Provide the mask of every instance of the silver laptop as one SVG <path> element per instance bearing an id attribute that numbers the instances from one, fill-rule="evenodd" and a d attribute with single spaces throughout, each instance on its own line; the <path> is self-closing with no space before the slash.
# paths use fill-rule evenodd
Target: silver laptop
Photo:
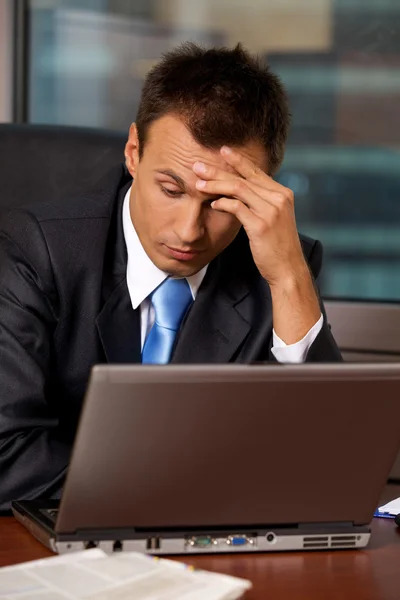
<path id="1" fill-rule="evenodd" d="M 13 513 L 37 538 L 57 553 L 99 546 L 106 551 L 131 550 L 156 554 L 301 550 L 365 547 L 370 537 L 369 524 L 400 446 L 400 364 L 340 364 L 288 366 L 141 366 L 96 366 L 92 372 L 61 503 L 36 501 L 14 502 Z"/>

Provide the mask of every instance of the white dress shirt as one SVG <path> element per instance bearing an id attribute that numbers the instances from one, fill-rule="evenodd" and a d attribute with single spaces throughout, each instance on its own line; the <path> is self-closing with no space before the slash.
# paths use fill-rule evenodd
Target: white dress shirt
<path id="1" fill-rule="evenodd" d="M 162 271 L 150 260 L 143 247 L 135 230 L 130 215 L 129 202 L 131 187 L 126 194 L 123 205 L 123 229 L 127 252 L 127 285 L 133 309 L 140 307 L 141 327 L 141 347 L 143 348 L 144 342 L 154 322 L 155 314 L 149 296 L 169 275 Z M 278 362 L 287 363 L 303 363 L 309 349 L 322 327 L 323 319 L 322 314 L 320 318 L 304 338 L 295 344 L 287 345 L 273 332 L 273 343 L 272 352 Z M 188 283 L 194 300 L 208 268 L 207 265 L 197 273 L 187 278 Z"/>

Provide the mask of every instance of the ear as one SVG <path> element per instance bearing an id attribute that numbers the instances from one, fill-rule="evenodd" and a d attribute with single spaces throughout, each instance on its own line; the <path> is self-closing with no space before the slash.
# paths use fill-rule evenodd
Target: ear
<path id="1" fill-rule="evenodd" d="M 133 179 L 136 175 L 137 169 L 139 162 L 139 143 L 137 129 L 136 124 L 132 123 L 129 130 L 129 134 L 127 142 L 125 148 L 125 163 L 127 168 Z"/>

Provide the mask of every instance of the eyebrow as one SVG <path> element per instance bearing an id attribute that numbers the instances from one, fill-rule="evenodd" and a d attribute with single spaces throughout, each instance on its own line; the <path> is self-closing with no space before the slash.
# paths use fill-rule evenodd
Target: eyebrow
<path id="1" fill-rule="evenodd" d="M 154 172 L 159 174 L 163 174 L 168 176 L 172 178 L 186 193 L 187 189 L 187 188 L 185 183 L 183 179 L 172 170 L 170 169 L 155 169 Z M 207 195 L 209 196 L 207 200 L 205 201 L 210 201 L 219 199 L 221 196 L 217 194 L 211 194 Z"/>
<path id="2" fill-rule="evenodd" d="M 183 179 L 173 171 L 169 169 L 165 169 L 161 170 L 155 170 L 156 173 L 162 174 L 166 175 L 170 177 L 184 190 L 186 190 L 186 185 Z"/>

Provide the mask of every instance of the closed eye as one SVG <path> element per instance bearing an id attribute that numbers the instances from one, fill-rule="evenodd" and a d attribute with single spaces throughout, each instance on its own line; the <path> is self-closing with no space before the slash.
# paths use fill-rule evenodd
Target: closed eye
<path id="1" fill-rule="evenodd" d="M 169 197 L 172 197 L 177 198 L 181 196 L 185 193 L 181 190 L 172 190 L 167 188 L 160 184 L 160 187 L 163 193 Z M 204 205 L 210 206 L 212 202 L 221 198 L 223 196 L 214 196 L 204 201 Z"/>
<path id="2" fill-rule="evenodd" d="M 178 197 L 184 194 L 183 193 L 181 190 L 171 190 L 161 185 L 160 187 L 163 193 L 170 197 Z"/>

